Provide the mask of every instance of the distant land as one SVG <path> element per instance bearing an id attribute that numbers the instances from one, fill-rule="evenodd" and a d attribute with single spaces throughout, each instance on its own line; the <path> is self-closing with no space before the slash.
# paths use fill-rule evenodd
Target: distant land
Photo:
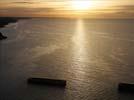
<path id="1" fill-rule="evenodd" d="M 0 17 L 0 28 L 1 28 L 10 23 L 12 23 L 16 22 L 20 19 L 29 19 L 25 17 Z"/>

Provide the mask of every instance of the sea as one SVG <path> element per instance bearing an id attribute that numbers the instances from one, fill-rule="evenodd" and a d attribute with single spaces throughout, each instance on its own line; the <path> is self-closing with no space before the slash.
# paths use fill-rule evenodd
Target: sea
<path id="1" fill-rule="evenodd" d="M 118 84 L 123 82 L 124 83 L 134 83 L 134 19 L 77 19 L 55 18 L 33 18 L 29 19 L 22 19 L 15 23 L 10 23 L 0 30 L 3 34 L 9 38 L 5 40 L 0 41 L 0 100 L 134 100 L 134 96 L 133 93 L 120 93 L 118 90 Z M 31 77 L 43 78 L 58 79 L 62 79 L 67 81 L 67 85 L 64 88 L 52 86 L 32 85 L 27 83 L 27 79 Z"/>

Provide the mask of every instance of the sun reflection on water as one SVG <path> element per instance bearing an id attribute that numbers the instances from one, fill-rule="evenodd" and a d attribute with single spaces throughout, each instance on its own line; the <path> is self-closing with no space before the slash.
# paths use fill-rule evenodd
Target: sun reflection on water
<path id="1" fill-rule="evenodd" d="M 85 61 L 87 60 L 87 52 L 86 48 L 87 50 L 86 45 L 87 45 L 86 42 L 87 42 L 86 39 L 86 35 L 84 27 L 84 23 L 82 19 L 78 19 L 80 20 L 77 20 L 76 25 L 76 30 L 73 36 L 73 45 L 72 49 L 73 47 L 73 53 L 72 51 L 73 55 L 72 53 L 73 58 L 71 70 L 73 70 L 73 75 L 76 79 L 80 80 L 78 79 L 82 80 L 74 84 L 78 84 L 78 85 L 82 83 L 84 80 L 85 82 L 86 76 L 86 65 Z"/>
<path id="2" fill-rule="evenodd" d="M 76 31 L 73 38 L 74 46 L 74 58 L 78 60 L 77 61 L 83 62 L 85 60 L 86 56 L 86 46 L 85 48 L 86 44 L 86 37 L 84 29 L 84 23 L 82 19 L 78 19 L 80 20 L 77 20 Z"/>

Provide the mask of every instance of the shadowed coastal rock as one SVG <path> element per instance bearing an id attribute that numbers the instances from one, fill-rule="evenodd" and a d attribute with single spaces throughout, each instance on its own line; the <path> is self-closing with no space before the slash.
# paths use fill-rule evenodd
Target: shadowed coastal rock
<path id="1" fill-rule="evenodd" d="M 13 17 L 0 17 L 0 28 L 1 28 L 8 24 L 9 23 L 17 22 L 19 18 Z"/>
<path id="2" fill-rule="evenodd" d="M 14 23 L 18 21 L 20 19 L 27 19 L 29 18 L 25 18 L 15 17 L 0 17 L 0 28 L 1 28 L 10 23 Z M 0 40 L 3 40 L 7 38 L 7 36 L 4 36 L 0 31 Z"/>
<path id="3" fill-rule="evenodd" d="M 20 19 L 28 19 L 30 18 L 22 17 L 0 17 L 0 28 L 1 28 L 10 23 L 15 23 L 16 22 Z"/>
<path id="4" fill-rule="evenodd" d="M 6 39 L 8 37 L 4 36 L 0 31 L 0 40 Z"/>

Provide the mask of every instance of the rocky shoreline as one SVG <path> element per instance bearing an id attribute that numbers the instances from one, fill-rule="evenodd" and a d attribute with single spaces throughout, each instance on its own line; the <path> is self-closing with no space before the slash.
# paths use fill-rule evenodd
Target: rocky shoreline
<path id="1" fill-rule="evenodd" d="M 13 23 L 18 21 L 18 18 L 12 17 L 0 17 L 0 28 L 1 28 L 8 24 L 8 23 L 12 23 L 13 21 Z"/>
<path id="2" fill-rule="evenodd" d="M 1 28 L 10 23 L 14 23 L 21 19 L 29 19 L 25 17 L 0 17 L 0 28 Z"/>
<path id="3" fill-rule="evenodd" d="M 29 19 L 27 18 L 26 18 L 22 17 L 24 18 L 20 17 L 22 18 L 18 17 L 0 17 L 0 28 L 6 27 L 4 26 L 10 23 L 14 23 L 18 21 L 20 19 Z M 6 39 L 7 37 L 8 36 L 4 36 L 0 31 L 0 40 Z"/>

